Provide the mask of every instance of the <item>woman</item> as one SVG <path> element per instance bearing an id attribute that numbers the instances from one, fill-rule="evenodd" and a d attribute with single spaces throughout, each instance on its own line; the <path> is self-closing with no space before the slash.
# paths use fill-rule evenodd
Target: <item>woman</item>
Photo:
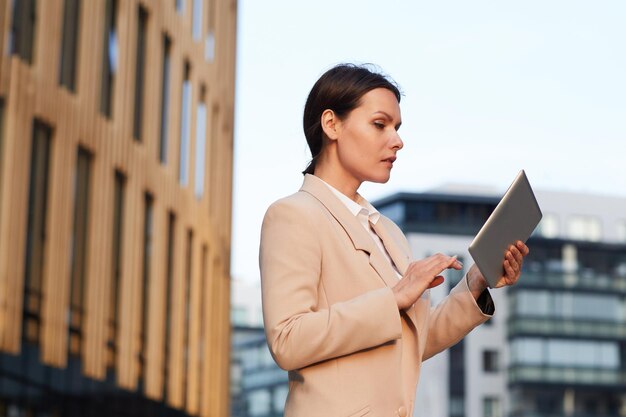
<path id="1" fill-rule="evenodd" d="M 304 183 L 300 191 L 271 205 L 263 222 L 260 250 L 264 321 L 269 348 L 278 365 L 289 372 L 289 394 L 285 409 L 285 417 L 384 416 L 407 416 L 413 413 L 415 391 L 422 361 L 456 343 L 472 329 L 487 320 L 494 310 L 485 279 L 474 265 L 465 277 L 438 306 L 431 308 L 428 289 L 443 283 L 441 273 L 447 269 L 463 269 L 456 257 L 440 254 L 412 262 L 409 245 L 401 230 L 391 221 L 377 212 L 357 191 L 364 181 L 385 183 L 403 143 L 398 134 L 401 122 L 399 90 L 393 82 L 363 66 L 339 65 L 323 74 L 309 93 L 304 112 L 304 131 L 313 159 L 305 171 Z M 512 285 L 517 281 L 528 249 L 521 241 L 510 247 L 503 260 L 504 274 L 498 286 Z"/>

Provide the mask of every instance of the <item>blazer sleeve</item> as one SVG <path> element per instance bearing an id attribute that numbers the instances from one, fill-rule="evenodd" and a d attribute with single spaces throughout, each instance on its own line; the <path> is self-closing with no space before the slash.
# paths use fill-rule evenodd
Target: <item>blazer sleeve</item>
<path id="1" fill-rule="evenodd" d="M 401 338 L 402 332 L 400 315 L 391 289 L 386 287 L 368 292 L 346 301 L 333 304 L 326 308 L 319 308 L 319 299 L 321 295 L 322 249 L 320 232 L 311 216 L 311 207 L 304 207 L 287 200 L 279 200 L 268 209 L 263 222 L 260 247 L 260 262 L 264 325 L 269 348 L 277 364 L 285 370 L 299 369 L 315 363 L 373 347 Z"/>
<path id="2" fill-rule="evenodd" d="M 473 329 L 488 320 L 492 315 L 490 314 L 485 314 L 474 298 L 469 289 L 467 281 L 467 276 L 455 286 L 447 297 L 435 307 L 431 311 L 428 327 L 428 335 L 425 350 L 423 356 L 423 361 L 457 343 Z M 491 302 L 491 297 L 487 291 L 486 296 Z"/>

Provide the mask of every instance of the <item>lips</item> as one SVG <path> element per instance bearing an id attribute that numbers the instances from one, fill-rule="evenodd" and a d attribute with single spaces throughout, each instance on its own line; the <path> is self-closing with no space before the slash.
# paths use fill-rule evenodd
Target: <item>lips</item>
<path id="1" fill-rule="evenodd" d="M 395 157 L 397 156 L 392 156 L 390 157 L 381 161 L 385 162 L 389 162 L 393 164 L 397 158 Z"/>

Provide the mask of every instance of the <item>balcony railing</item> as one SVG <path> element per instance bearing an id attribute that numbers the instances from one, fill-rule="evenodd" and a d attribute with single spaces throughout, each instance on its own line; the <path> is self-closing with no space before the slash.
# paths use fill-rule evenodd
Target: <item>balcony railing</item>
<path id="1" fill-rule="evenodd" d="M 534 272 L 525 270 L 519 282 L 519 287 L 540 287 L 563 288 L 569 288 L 610 291 L 617 291 L 626 293 L 626 278 L 618 276 L 612 276 L 601 274 L 586 274 L 558 272 Z"/>
<path id="2" fill-rule="evenodd" d="M 513 412 L 509 414 L 509 417 L 562 417 L 566 414 L 562 413 L 557 414 L 551 413 L 545 413 L 530 411 L 525 411 L 523 412 Z M 567 414 L 567 417 L 615 417 L 615 415 L 606 413 L 602 414 L 577 413 L 576 413 L 571 414 Z"/>
<path id="3" fill-rule="evenodd" d="M 530 317 L 517 315 L 509 318 L 507 329 L 509 337 L 524 335 L 547 335 L 552 336 L 575 337 L 626 340 L 626 323 L 599 321 L 588 321 L 543 317 Z"/>
<path id="4" fill-rule="evenodd" d="M 508 368 L 509 383 L 553 383 L 577 385 L 612 386 L 617 386 L 626 387 L 626 372 L 619 370 L 591 368 L 565 368 L 527 365 L 514 365 Z"/>

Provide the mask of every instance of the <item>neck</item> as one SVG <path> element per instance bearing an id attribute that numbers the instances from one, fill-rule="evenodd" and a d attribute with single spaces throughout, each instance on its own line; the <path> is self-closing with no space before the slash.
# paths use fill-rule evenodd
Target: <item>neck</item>
<path id="1" fill-rule="evenodd" d="M 357 201 L 357 191 L 361 184 L 361 182 L 354 178 L 346 174 L 342 170 L 335 168 L 333 165 L 322 162 L 315 168 L 314 175 L 321 179 L 354 201 Z"/>

